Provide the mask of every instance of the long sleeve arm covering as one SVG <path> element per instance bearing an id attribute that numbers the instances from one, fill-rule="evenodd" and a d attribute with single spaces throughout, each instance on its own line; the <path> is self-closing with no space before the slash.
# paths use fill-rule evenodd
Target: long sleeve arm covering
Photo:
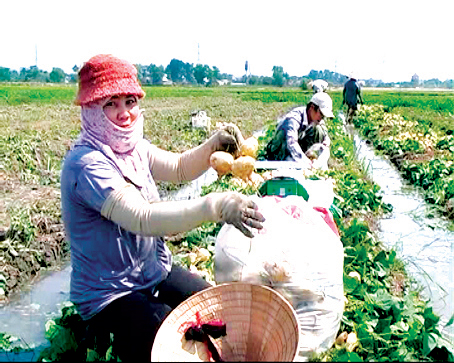
<path id="1" fill-rule="evenodd" d="M 179 201 L 170 201 L 150 203 L 144 199 L 139 191 L 132 185 L 128 185 L 121 189 L 112 192 L 104 203 L 101 212 L 102 216 L 116 223 L 128 231 L 145 236 L 162 236 L 187 231 L 192 229 L 207 221 L 212 221 L 216 222 L 220 221 L 220 214 L 215 205 L 209 196 L 189 200 Z"/>
<path id="2" fill-rule="evenodd" d="M 149 157 L 149 163 L 150 169 L 155 180 L 167 181 L 176 183 L 193 180 L 203 174 L 210 166 L 210 157 L 213 150 L 212 141 L 208 140 L 208 141 L 192 149 L 186 151 L 180 154 L 167 151 L 161 149 L 155 148 L 155 152 L 151 153 Z"/>

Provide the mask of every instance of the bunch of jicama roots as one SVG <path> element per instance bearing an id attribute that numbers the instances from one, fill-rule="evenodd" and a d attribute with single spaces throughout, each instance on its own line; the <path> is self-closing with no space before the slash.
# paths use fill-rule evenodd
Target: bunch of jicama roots
<path id="1" fill-rule="evenodd" d="M 217 173 L 219 179 L 223 176 L 231 173 L 233 177 L 230 182 L 240 187 L 254 186 L 252 187 L 259 187 L 264 180 L 259 174 L 255 172 L 255 164 L 258 148 L 259 146 L 257 138 L 252 136 L 244 140 L 240 140 L 239 150 L 235 155 L 222 151 L 218 151 L 213 153 L 210 158 L 210 164 Z"/>

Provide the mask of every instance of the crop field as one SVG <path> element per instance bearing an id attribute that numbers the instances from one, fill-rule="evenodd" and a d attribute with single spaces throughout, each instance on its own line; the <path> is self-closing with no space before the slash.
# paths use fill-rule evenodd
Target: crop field
<path id="1" fill-rule="evenodd" d="M 354 333 L 358 340 L 355 344 L 338 343 L 322 355 L 314 356 L 313 361 L 453 361 L 453 347 L 442 335 L 438 325 L 439 317 L 432 311 L 431 304 L 421 298 L 417 285 L 394 250 L 385 249 L 375 235 L 378 218 L 392 211 L 392 206 L 383 202 L 380 188 L 367 177 L 356 157 L 351 135 L 346 134 L 341 119 L 337 117 L 327 122 L 332 142 L 329 170 L 310 173 L 309 178 L 333 178 L 335 185 L 334 215 L 344 248 L 344 287 L 346 303 L 340 332 Z M 79 132 L 79 108 L 72 103 L 76 93 L 75 85 L 56 86 L 33 84 L 2 84 L 0 91 L 0 302 L 6 303 L 13 294 L 37 278 L 44 269 L 57 269 L 67 262 L 70 254 L 61 221 L 59 183 L 62 160 Z M 363 138 L 370 140 L 376 150 L 395 164 L 405 178 L 423 192 L 426 200 L 437 214 L 454 221 L 454 93 L 418 90 L 412 91 L 363 90 L 364 104 L 353 123 Z M 273 132 L 276 119 L 291 107 L 307 103 L 312 94 L 297 88 L 212 87 L 144 87 L 147 96 L 140 103 L 145 112 L 145 137 L 158 146 L 171 151 L 180 152 L 202 143 L 208 136 L 205 131 L 191 128 L 191 112 L 205 109 L 214 129 L 217 122 L 231 122 L 237 124 L 246 139 L 259 129 L 266 132 L 258 141 L 262 148 Z M 42 353 L 40 360 L 49 361 L 77 356 L 82 360 L 116 360 L 113 349 L 78 351 L 76 342 L 84 328 L 73 305 L 68 304 L 46 328 L 51 346 Z M 213 282 L 213 260 L 214 242 L 220 225 L 207 223 L 193 231 L 166 238 L 176 262 L 198 272 L 208 280 Z M 204 189 L 204 193 L 233 189 L 248 194 L 256 194 L 257 188 L 234 185 L 229 176 L 224 176 Z M 12 350 L 14 338 L 0 330 L 0 350 Z M 328 91 L 334 102 L 334 114 L 341 110 L 342 89 Z M 160 193 L 163 197 L 182 186 L 158 183 Z"/>

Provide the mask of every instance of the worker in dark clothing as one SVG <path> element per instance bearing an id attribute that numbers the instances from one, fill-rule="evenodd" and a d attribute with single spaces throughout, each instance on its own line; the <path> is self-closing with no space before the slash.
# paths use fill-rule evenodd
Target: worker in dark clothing
<path id="1" fill-rule="evenodd" d="M 343 100 L 342 105 L 346 104 L 348 108 L 347 111 L 347 117 L 346 122 L 351 123 L 356 113 L 358 107 L 358 103 L 363 105 L 363 100 L 361 94 L 361 89 L 359 84 L 353 74 L 351 74 L 348 81 L 345 84 L 343 90 Z"/>

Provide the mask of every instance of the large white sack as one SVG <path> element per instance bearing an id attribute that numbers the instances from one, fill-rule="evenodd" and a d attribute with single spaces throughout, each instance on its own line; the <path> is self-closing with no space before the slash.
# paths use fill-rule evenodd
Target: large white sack
<path id="1" fill-rule="evenodd" d="M 254 199 L 266 219 L 263 230 L 254 232 L 255 238 L 249 238 L 245 236 L 233 226 L 226 224 L 221 228 L 216 240 L 214 264 L 216 283 L 235 281 L 242 281 L 266 285 L 274 288 L 290 301 L 297 313 L 300 327 L 299 361 L 308 361 L 314 352 L 321 352 L 331 347 L 337 335 L 344 308 L 343 287 L 343 246 L 338 236 L 325 221 L 320 213 L 313 209 L 311 205 L 300 196 L 288 196 L 284 198 L 272 196 Z"/>

